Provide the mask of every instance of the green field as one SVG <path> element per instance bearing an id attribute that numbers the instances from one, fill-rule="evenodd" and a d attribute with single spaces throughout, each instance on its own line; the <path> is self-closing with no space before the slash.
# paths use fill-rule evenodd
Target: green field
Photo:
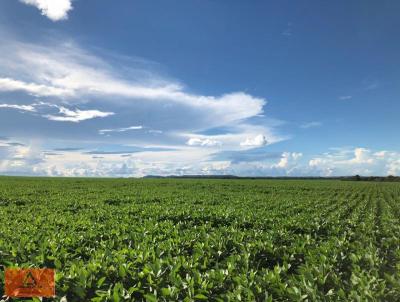
<path id="1" fill-rule="evenodd" d="M 68 301 L 335 301 L 400 301 L 400 183 L 384 183 L 317 180 L 206 180 L 184 179 L 132 179 L 24 178 L 0 177 L 0 213 L 2 220 L 0 228 L 0 287 L 4 286 L 4 267 L 47 267 L 56 269 L 57 301 L 65 295 Z"/>

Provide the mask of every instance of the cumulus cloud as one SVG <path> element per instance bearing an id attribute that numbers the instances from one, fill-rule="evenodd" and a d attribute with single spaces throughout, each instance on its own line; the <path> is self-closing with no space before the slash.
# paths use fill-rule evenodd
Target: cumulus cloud
<path id="1" fill-rule="evenodd" d="M 266 145 L 268 142 L 266 138 L 263 134 L 260 134 L 256 136 L 251 138 L 248 138 L 244 141 L 239 144 L 242 146 L 260 147 Z"/>
<path id="2" fill-rule="evenodd" d="M 291 161 L 296 161 L 300 158 L 302 157 L 302 153 L 290 152 L 283 152 L 280 160 L 277 164 L 273 165 L 274 167 L 279 168 L 288 168 L 288 167 L 291 163 Z"/>
<path id="3" fill-rule="evenodd" d="M 316 173 L 320 175 L 327 176 L 333 175 L 337 176 L 358 174 L 363 175 L 380 175 L 384 176 L 389 174 L 398 175 L 400 171 L 399 160 L 400 156 L 399 152 L 383 150 L 374 152 L 372 150 L 365 148 L 359 147 L 352 149 L 345 148 L 343 149 L 338 149 L 333 152 L 328 152 L 320 156 L 314 157 L 310 159 L 308 164 L 311 169 L 308 173 Z"/>
<path id="4" fill-rule="evenodd" d="M 230 174 L 244 176 L 339 176 L 360 174 L 361 175 L 400 175 L 400 152 L 384 150 L 371 150 L 363 148 L 346 148 L 333 150 L 311 158 L 299 152 L 287 152 L 254 160 L 233 161 L 229 159 L 217 159 L 212 156 L 213 152 L 206 148 L 181 147 L 175 150 L 147 150 L 140 147 L 136 150 L 102 151 L 68 150 L 68 148 L 63 149 L 62 156 L 49 156 L 37 142 L 18 145 L 7 145 L 7 141 L 0 142 L 0 174 L 46 175 L 61 176 L 118 176 L 122 177 L 152 175 L 215 174 Z M 121 154 L 128 154 L 122 158 Z"/>
<path id="5" fill-rule="evenodd" d="M 203 146 L 207 145 L 216 147 L 217 145 L 219 151 L 244 151 L 265 146 L 268 144 L 276 143 L 285 139 L 284 137 L 277 136 L 269 129 L 263 126 L 247 124 L 240 124 L 230 127 L 230 133 L 202 135 L 187 133 L 180 133 L 179 136 L 185 138 L 186 145 L 188 145 L 190 141 L 191 146 Z M 265 134 L 260 134 L 261 131 Z M 210 152 L 214 152 L 211 149 Z"/>
<path id="6" fill-rule="evenodd" d="M 314 158 L 309 161 L 309 166 L 312 167 L 318 167 L 316 168 L 320 167 L 328 162 L 326 159 L 320 158 Z"/>
<path id="7" fill-rule="evenodd" d="M 377 151 L 379 152 L 375 152 L 374 155 L 375 156 L 378 158 L 385 158 L 385 157 L 388 153 L 388 151 Z"/>
<path id="8" fill-rule="evenodd" d="M 40 149 L 40 147 L 36 142 L 32 141 L 29 145 L 21 144 L 23 143 L 14 144 L 10 144 L 5 148 L 0 148 L 0 173 L 9 174 L 24 174 L 27 172 L 31 173 L 33 167 L 41 166 L 44 162 L 44 158 Z"/>
<path id="9" fill-rule="evenodd" d="M 373 163 L 374 159 L 371 156 L 371 151 L 365 148 L 355 148 L 354 151 L 354 158 L 350 160 L 351 163 L 362 164 L 362 163 L 369 164 Z"/>
<path id="10" fill-rule="evenodd" d="M 68 18 L 68 12 L 73 9 L 72 5 L 71 0 L 20 0 L 20 2 L 30 5 L 34 6 L 40 10 L 42 15 L 46 16 L 53 21 L 57 21 L 64 20 Z"/>

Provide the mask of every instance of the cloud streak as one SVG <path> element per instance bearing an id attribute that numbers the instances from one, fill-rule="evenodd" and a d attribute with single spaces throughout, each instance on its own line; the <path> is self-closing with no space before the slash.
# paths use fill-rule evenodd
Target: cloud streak
<path id="1" fill-rule="evenodd" d="M 47 115 L 43 115 L 43 117 L 53 121 L 68 122 L 72 122 L 77 123 L 86 120 L 102 117 L 106 117 L 115 114 L 112 112 L 104 112 L 97 110 L 81 110 L 77 109 L 75 110 L 71 110 L 61 106 L 58 107 L 59 111 L 59 115 L 53 115 L 51 114 Z"/>
<path id="2" fill-rule="evenodd" d="M 112 112 L 104 112 L 97 110 L 84 110 L 76 109 L 72 110 L 63 106 L 42 102 L 26 105 L 4 104 L 0 104 L 0 108 L 14 109 L 18 110 L 31 112 L 35 113 L 39 113 L 43 112 L 43 108 L 49 107 L 51 108 L 55 108 L 59 111 L 57 113 L 49 114 L 41 114 L 41 116 L 49 120 L 53 121 L 68 122 L 72 122 L 77 123 L 82 121 L 100 117 L 106 117 L 115 114 Z"/>
<path id="3" fill-rule="evenodd" d="M 103 129 L 99 130 L 99 134 L 105 134 L 115 132 L 124 132 L 134 130 L 139 130 L 143 129 L 143 126 L 139 125 L 141 126 L 133 126 L 120 128 L 112 129 Z"/>
<path id="4" fill-rule="evenodd" d="M 7 104 L 0 104 L 0 108 L 4 108 L 13 109 L 24 111 L 35 112 L 36 110 L 36 108 L 34 106 L 30 105 L 25 105 Z"/>
<path id="5" fill-rule="evenodd" d="M 54 87 L 46 85 L 33 83 L 29 83 L 13 79 L 7 78 L 0 78 L 0 91 L 23 91 L 28 93 L 34 96 L 52 96 L 61 97 L 72 96 L 73 92 L 69 90 L 61 88 Z"/>

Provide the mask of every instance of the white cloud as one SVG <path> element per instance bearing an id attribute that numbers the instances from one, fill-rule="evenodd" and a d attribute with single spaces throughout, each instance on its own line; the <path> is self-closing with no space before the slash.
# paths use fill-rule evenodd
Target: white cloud
<path id="1" fill-rule="evenodd" d="M 161 130 L 157 130 L 152 129 L 148 130 L 149 133 L 156 134 L 161 134 L 164 132 Z"/>
<path id="2" fill-rule="evenodd" d="M 222 143 L 219 141 L 213 139 L 203 138 L 205 139 L 197 138 L 190 138 L 187 142 L 186 144 L 190 146 L 202 146 L 211 147 L 220 146 Z"/>
<path id="3" fill-rule="evenodd" d="M 146 61 L 138 67 L 132 58 L 127 59 L 129 64 L 124 64 L 126 59 L 101 52 L 102 57 L 86 51 L 73 43 L 41 46 L 18 42 L 7 39 L 7 43 L 0 45 L 0 52 L 5 55 L 0 57 L 0 92 L 18 92 L 18 100 L 11 106 L 22 106 L 33 115 L 57 122 L 78 122 L 115 115 L 115 118 L 100 119 L 84 126 L 77 125 L 73 143 L 78 146 L 93 139 L 93 131 L 102 134 L 119 133 L 144 129 L 127 138 L 120 135 L 112 135 L 105 140 L 100 136 L 96 137 L 96 150 L 108 144 L 118 144 L 140 148 L 152 146 L 155 150 L 151 152 L 136 152 L 128 157 L 123 158 L 118 154 L 105 154 L 101 160 L 77 152 L 67 152 L 60 156 L 48 156 L 43 158 L 43 162 L 35 166 L 35 173 L 58 175 L 119 175 L 123 170 L 126 176 L 128 171 L 133 175 L 183 173 L 211 173 L 235 168 L 227 161 L 216 161 L 212 158 L 216 153 L 226 151 L 244 151 L 287 139 L 275 133 L 274 125 L 263 123 L 259 117 L 256 124 L 248 122 L 249 118 L 263 115 L 263 110 L 266 100 L 243 92 L 230 92 L 217 95 L 204 95 L 197 93 L 175 80 L 157 74 Z M 36 125 L 39 138 L 45 136 L 49 143 L 71 136 L 68 127 L 60 123 L 55 127 L 47 127 L 44 135 L 42 130 L 44 123 L 51 123 L 40 119 L 30 119 L 28 127 L 32 134 Z M 198 133 L 213 133 L 214 129 L 217 135 L 203 135 Z M 24 105 L 19 101 L 25 93 Z M 175 151 L 161 151 L 161 149 L 170 149 Z M 1 134 L 9 135 L 10 131 Z M 125 125 L 140 125 L 127 127 Z"/>
<path id="4" fill-rule="evenodd" d="M 266 103 L 266 100 L 241 92 L 226 93 L 219 96 L 208 96 L 187 92 L 181 84 L 171 80 L 162 79 L 156 74 L 148 72 L 144 78 L 139 71 L 134 70 L 129 74 L 123 74 L 104 60 L 83 50 L 71 43 L 60 46 L 40 46 L 24 43 L 13 42 L 11 46 L 0 46 L 0 50 L 7 54 L 0 59 L 0 67 L 7 76 L 0 78 L 0 91 L 24 91 L 39 97 L 46 97 L 53 96 L 64 100 L 95 99 L 100 97 L 113 103 L 117 100 L 125 103 L 144 100 L 159 103 L 169 103 L 187 107 L 197 111 L 202 114 L 208 114 L 207 121 L 210 126 L 220 126 L 240 121 L 263 113 L 263 107 Z M 9 62 L 17 62 L 10 66 Z"/>
<path id="5" fill-rule="evenodd" d="M 30 105 L 25 105 L 7 104 L 0 104 L 0 108 L 6 108 L 20 110 L 24 111 L 35 112 L 36 110 L 34 106 Z"/>
<path id="6" fill-rule="evenodd" d="M 81 110 L 77 109 L 75 110 L 71 110 L 61 106 L 58 106 L 59 110 L 59 115 L 51 115 L 53 114 L 46 115 L 42 115 L 46 118 L 53 121 L 70 122 L 78 122 L 82 121 L 99 117 L 105 117 L 115 114 L 112 112 L 104 112 L 97 110 Z"/>
<path id="7" fill-rule="evenodd" d="M 350 95 L 343 95 L 345 96 L 341 96 L 340 95 L 339 100 L 348 100 L 352 99 L 352 96 Z"/>
<path id="8" fill-rule="evenodd" d="M 375 152 L 374 155 L 379 158 L 385 158 L 385 157 L 388 153 L 388 151 L 378 151 L 380 152 Z"/>
<path id="9" fill-rule="evenodd" d="M 188 145 L 189 141 L 191 145 L 203 146 L 206 144 L 209 146 L 219 147 L 218 150 L 221 151 L 227 150 L 232 151 L 242 151 L 256 148 L 275 143 L 283 140 L 287 138 L 275 135 L 271 130 L 263 126 L 246 124 L 238 124 L 230 127 L 230 132 L 224 134 L 206 135 L 202 135 L 187 133 L 178 133 L 178 136 L 184 138 L 187 145 Z"/>
<path id="10" fill-rule="evenodd" d="M 314 158 L 309 161 L 309 166 L 312 167 L 320 167 L 328 162 L 325 159 L 321 158 Z"/>
<path id="11" fill-rule="evenodd" d="M 124 132 L 132 130 L 139 130 L 143 129 L 143 126 L 139 125 L 141 126 L 133 126 L 120 128 L 112 129 L 103 129 L 99 130 L 100 135 L 101 134 L 104 134 L 112 132 Z"/>
<path id="12" fill-rule="evenodd" d="M 399 176 L 400 174 L 400 159 L 393 159 L 393 160 L 388 162 L 386 166 L 387 168 L 387 174 L 390 175 L 394 175 Z M 399 155 L 400 157 L 400 154 L 398 154 Z"/>
<path id="13" fill-rule="evenodd" d="M 19 110 L 26 111 L 34 113 L 38 113 L 42 115 L 41 116 L 53 121 L 57 121 L 78 122 L 99 117 L 105 117 L 115 114 L 112 112 L 104 112 L 97 110 L 82 110 L 78 109 L 72 110 L 65 107 L 53 104 L 43 102 L 39 102 L 28 105 L 4 104 L 0 104 L 0 108 L 6 108 Z M 43 114 L 41 113 L 45 107 L 57 108 L 58 113 L 54 114 Z"/>
<path id="14" fill-rule="evenodd" d="M 289 158 L 286 154 L 285 152 L 284 155 L 281 159 L 276 166 L 277 167 L 282 168 L 286 168 L 289 162 Z"/>
<path id="15" fill-rule="evenodd" d="M 95 80 L 103 75 L 98 75 L 91 78 L 90 73 L 86 74 L 84 72 L 75 79 L 68 79 L 68 75 L 62 78 L 55 78 L 51 79 L 52 85 L 48 85 L 25 82 L 8 78 L 0 78 L 0 91 L 24 91 L 38 97 L 54 96 L 64 99 L 72 97 L 106 96 L 113 97 L 119 96 L 126 98 L 158 101 L 167 100 L 174 103 L 178 103 L 199 110 L 204 110 L 208 111 L 213 119 L 214 126 L 218 126 L 248 118 L 259 114 L 266 103 L 266 101 L 260 98 L 256 98 L 242 92 L 238 92 L 226 94 L 219 97 L 195 95 L 184 92 L 181 87 L 174 85 L 170 85 L 158 87 L 149 87 L 120 82 L 115 79 L 105 77 L 101 79 Z M 74 73 L 84 71 L 78 69 L 72 72 Z"/>
<path id="16" fill-rule="evenodd" d="M 363 175 L 383 175 L 383 176 L 391 174 L 395 175 L 399 175 L 400 171 L 400 159 L 400 152 L 397 152 L 384 150 L 373 152 L 370 149 L 358 147 L 360 148 L 348 149 L 338 149 L 333 152 L 329 152 L 317 157 L 312 158 L 309 162 L 309 166 L 312 170 L 308 173 L 317 173 L 320 175 L 333 175 L 337 176 L 358 174 Z"/>
<path id="17" fill-rule="evenodd" d="M 86 120 L 92 119 L 98 117 L 106 117 L 114 114 L 114 112 L 105 112 L 97 110 L 84 110 L 76 109 L 72 110 L 65 107 L 57 105 L 44 102 L 40 102 L 27 105 L 5 104 L 0 104 L 0 108 L 7 108 L 26 111 L 42 114 L 40 115 L 52 121 L 63 122 L 72 122 L 77 123 Z M 47 107 L 56 108 L 59 112 L 55 114 L 45 114 L 41 113 L 43 111 L 43 107 Z"/>
<path id="18" fill-rule="evenodd" d="M 85 150 L 77 151 L 59 151 L 62 156 L 47 156 L 38 142 L 32 142 L 26 145 L 8 145 L 0 148 L 0 174 L 17 174 L 71 176 L 142 176 L 152 174 L 160 175 L 205 174 L 231 174 L 245 176 L 338 176 L 359 174 L 364 175 L 400 175 L 400 152 L 383 150 L 374 152 L 364 148 L 344 149 L 337 149 L 312 158 L 308 162 L 303 160 L 304 154 L 296 152 L 283 152 L 277 162 L 272 158 L 266 160 L 246 162 L 247 161 L 233 162 L 229 160 L 214 160 L 212 156 L 213 150 L 206 148 L 181 147 L 174 150 L 146 151 L 146 150 L 131 153 L 129 157 L 121 157 L 120 154 L 108 153 L 102 154 L 101 160 L 93 158 L 93 154 L 87 154 Z M 372 162 L 363 158 L 367 152 Z"/>
<path id="19" fill-rule="evenodd" d="M 352 163 L 362 164 L 361 163 L 369 164 L 373 163 L 374 159 L 372 158 L 371 157 L 370 150 L 363 148 L 355 148 L 354 153 L 354 158 L 349 161 Z"/>
<path id="20" fill-rule="evenodd" d="M 302 153 L 298 152 L 299 153 L 293 152 L 292 151 L 291 155 L 294 160 L 296 160 L 300 159 L 303 155 Z"/>
<path id="21" fill-rule="evenodd" d="M 72 5 L 71 0 L 19 0 L 23 3 L 37 7 L 41 11 L 42 15 L 46 16 L 53 21 L 57 21 L 64 20 L 68 18 L 68 12 L 73 9 Z"/>
<path id="22" fill-rule="evenodd" d="M 284 169 L 289 167 L 290 164 L 292 164 L 292 162 L 295 162 L 302 157 L 302 153 L 290 152 L 283 152 L 280 160 L 277 164 L 273 165 L 273 167 L 280 168 Z"/>
<path id="23" fill-rule="evenodd" d="M 251 138 L 248 138 L 244 141 L 239 144 L 242 146 L 260 147 L 266 145 L 268 142 L 266 138 L 263 134 L 260 134 L 256 136 Z"/>
<path id="24" fill-rule="evenodd" d="M 71 96 L 74 92 L 69 90 L 45 85 L 32 83 L 28 83 L 21 81 L 8 78 L 0 78 L 0 91 L 24 91 L 35 96 L 57 96 L 55 97 Z"/>

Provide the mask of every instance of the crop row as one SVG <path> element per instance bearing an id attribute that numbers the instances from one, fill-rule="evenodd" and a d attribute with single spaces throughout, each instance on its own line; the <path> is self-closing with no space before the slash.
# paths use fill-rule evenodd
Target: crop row
<path id="1" fill-rule="evenodd" d="M 48 267 L 56 269 L 57 301 L 65 296 L 68 301 L 342 301 L 400 301 L 400 185 L 391 183 L 345 182 L 335 181 L 219 180 L 196 180 L 68 179 L 0 178 L 0 213 L 3 218 L 0 228 L 0 264 L 4 267 Z M 0 286 L 4 285 L 4 275 L 0 273 Z"/>

